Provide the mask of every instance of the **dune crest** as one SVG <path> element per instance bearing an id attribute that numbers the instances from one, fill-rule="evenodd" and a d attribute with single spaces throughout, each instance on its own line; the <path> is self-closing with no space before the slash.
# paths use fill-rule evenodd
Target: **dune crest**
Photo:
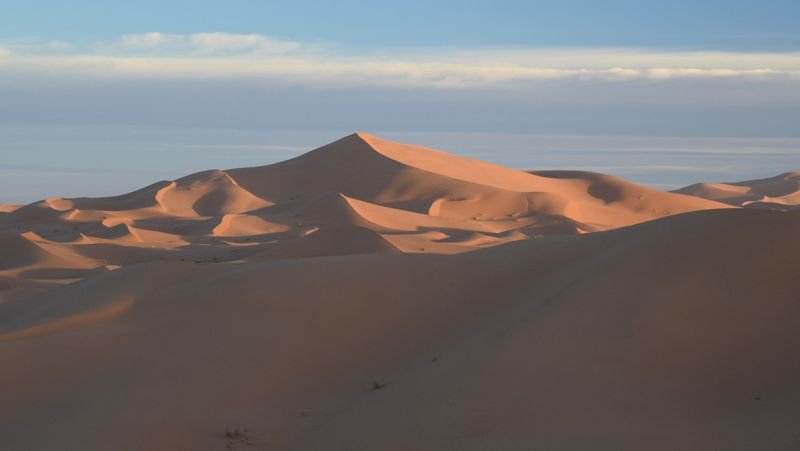
<path id="1" fill-rule="evenodd" d="M 674 191 L 674 192 L 717 201 L 736 206 L 785 210 L 800 208 L 800 172 L 789 172 L 772 177 L 739 182 L 721 183 L 700 183 L 687 186 Z"/>
<path id="2" fill-rule="evenodd" d="M 25 206 L 4 209 L 0 229 L 35 233 L 50 246 L 61 246 L 68 254 L 81 256 L 75 264 L 60 259 L 57 270 L 85 269 L 87 257 L 98 267 L 151 260 L 234 261 L 259 253 L 298 257 L 331 253 L 320 246 L 290 243 L 305 240 L 318 241 L 327 236 L 339 236 L 336 248 L 343 254 L 371 251 L 359 241 L 369 234 L 340 231 L 369 229 L 388 244 L 376 246 L 409 252 L 456 253 L 545 235 L 575 234 L 612 229 L 678 213 L 726 207 L 715 202 L 677 194 L 659 192 L 609 176 L 582 172 L 524 172 L 431 149 L 388 141 L 360 131 L 288 161 L 260 167 L 205 171 L 173 181 L 162 181 L 124 195 L 102 198 L 52 198 Z M 14 273 L 24 273 L 24 259 L 20 259 Z M 152 250 L 132 253 L 130 246 Z M 293 253 L 278 249 L 292 247 Z"/>
<path id="3" fill-rule="evenodd" d="M 11 213 L 23 206 L 19 204 L 0 204 L 0 213 Z"/>
<path id="4" fill-rule="evenodd" d="M 52 199 L 0 210 L 0 387 L 0 433 L 0 449 L 105 451 L 109 449 L 190 450 L 247 449 L 318 450 L 657 449 L 789 450 L 796 447 L 800 400 L 800 305 L 797 269 L 800 265 L 800 211 L 772 211 L 797 205 L 798 173 L 736 184 L 693 185 L 676 193 L 661 192 L 608 175 L 581 171 L 519 171 L 422 147 L 397 143 L 359 132 L 290 160 L 266 166 L 200 172 L 116 197 Z"/>

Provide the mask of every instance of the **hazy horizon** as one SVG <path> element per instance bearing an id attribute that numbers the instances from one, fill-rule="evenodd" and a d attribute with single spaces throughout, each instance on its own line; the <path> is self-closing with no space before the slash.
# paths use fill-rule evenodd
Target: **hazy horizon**
<path id="1" fill-rule="evenodd" d="M 28 203 L 51 197 L 111 196 L 131 191 L 160 180 L 177 178 L 203 170 L 265 165 L 292 158 L 357 130 L 291 131 L 139 126 L 18 124 L 0 126 L 5 157 L 0 164 L 0 203 Z M 800 168 L 800 138 L 749 138 L 638 136 L 624 135 L 492 133 L 482 132 L 417 132 L 364 130 L 386 138 L 440 149 L 452 153 L 524 170 L 576 169 L 607 173 L 662 190 L 669 190 L 697 182 L 739 181 L 770 176 Z"/>
<path id="2" fill-rule="evenodd" d="M 575 168 L 605 172 L 662 189 L 700 181 L 758 178 L 800 169 L 800 34 L 797 30 L 800 3 L 713 0 L 664 2 L 617 0 L 599 3 L 587 0 L 467 2 L 456 9 L 444 1 L 390 3 L 349 0 L 334 3 L 216 2 L 202 0 L 191 3 L 142 0 L 133 9 L 120 2 L 34 0 L 7 6 L 0 17 L 0 202 L 27 202 L 49 196 L 107 195 L 212 167 L 250 166 L 276 162 L 358 130 L 524 169 Z M 144 164 L 156 152 L 165 158 Z"/>

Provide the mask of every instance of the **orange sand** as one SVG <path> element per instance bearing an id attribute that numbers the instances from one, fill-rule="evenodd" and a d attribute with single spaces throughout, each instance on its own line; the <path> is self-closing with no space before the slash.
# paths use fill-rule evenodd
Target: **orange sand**
<path id="1" fill-rule="evenodd" d="M 199 173 L 113 198 L 52 199 L 0 209 L 0 441 L 0 448 L 11 450 L 490 450 L 789 450 L 797 448 L 800 411 L 800 277 L 800 211 L 793 210 L 799 191 L 797 173 L 737 184 L 695 185 L 668 194 L 605 175 L 578 171 L 524 172 L 358 133 L 288 161 L 268 166 Z"/>

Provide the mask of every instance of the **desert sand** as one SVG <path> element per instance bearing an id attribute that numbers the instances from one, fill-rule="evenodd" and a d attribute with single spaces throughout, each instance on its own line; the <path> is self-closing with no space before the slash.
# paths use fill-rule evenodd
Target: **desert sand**
<path id="1" fill-rule="evenodd" d="M 669 194 L 602 174 L 578 171 L 521 171 L 357 133 L 296 158 L 268 166 L 202 172 L 112 198 L 52 198 L 24 206 L 2 206 L 0 216 L 0 448 L 18 451 L 66 450 L 796 450 L 800 444 L 800 277 L 800 217 L 797 173 L 737 184 L 694 185 Z"/>
<path id="2" fill-rule="evenodd" d="M 700 183 L 684 187 L 675 191 L 677 193 L 691 195 L 729 204 L 735 206 L 784 210 L 800 208 L 800 172 L 788 172 L 774 177 L 737 182 L 721 183 Z"/>

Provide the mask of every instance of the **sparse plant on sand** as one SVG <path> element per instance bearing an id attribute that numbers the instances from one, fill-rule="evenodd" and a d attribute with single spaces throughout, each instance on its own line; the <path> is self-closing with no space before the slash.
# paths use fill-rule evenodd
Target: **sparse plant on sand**
<path id="1" fill-rule="evenodd" d="M 249 430 L 242 428 L 243 429 L 237 428 L 232 429 L 226 428 L 224 436 L 227 442 L 225 447 L 230 450 L 236 449 L 241 446 L 250 446 L 254 444 L 252 437 L 248 434 Z"/>

